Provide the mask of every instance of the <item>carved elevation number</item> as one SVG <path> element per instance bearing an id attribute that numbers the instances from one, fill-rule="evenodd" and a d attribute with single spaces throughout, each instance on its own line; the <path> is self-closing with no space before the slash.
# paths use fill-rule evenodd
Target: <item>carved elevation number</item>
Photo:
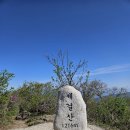
<path id="1" fill-rule="evenodd" d="M 69 124 L 65 123 L 67 124 L 62 124 L 62 127 L 65 128 L 71 128 L 78 127 L 78 124 L 74 124 L 70 123 L 72 124 L 68 123 Z"/>

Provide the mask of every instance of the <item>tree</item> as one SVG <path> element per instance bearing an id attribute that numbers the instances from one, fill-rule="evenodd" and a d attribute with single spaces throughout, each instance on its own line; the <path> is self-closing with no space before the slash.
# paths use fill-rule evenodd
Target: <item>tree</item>
<path id="1" fill-rule="evenodd" d="M 119 97 L 122 96 L 122 97 L 126 97 L 127 90 L 124 88 L 120 88 L 114 87 L 108 90 L 108 95 Z"/>
<path id="2" fill-rule="evenodd" d="M 17 112 L 16 107 L 12 104 L 14 104 L 14 102 L 12 103 L 11 97 L 12 91 L 13 90 L 8 88 L 9 84 L 9 82 L 14 76 L 14 74 L 10 73 L 6 70 L 5 70 L 1 72 L 0 73 L 0 125 L 4 126 L 11 121 L 12 118 L 16 113 Z"/>
<path id="3" fill-rule="evenodd" d="M 87 103 L 87 101 L 95 96 L 97 96 L 101 98 L 104 93 L 106 88 L 106 84 L 102 82 L 99 80 L 95 80 L 90 82 L 90 83 L 88 82 L 90 71 L 87 70 L 87 62 L 84 60 L 80 60 L 77 65 L 73 62 L 75 61 L 69 60 L 68 54 L 66 54 L 61 51 L 59 51 L 56 57 L 51 57 L 47 56 L 47 58 L 50 64 L 53 66 L 54 70 L 53 70 L 55 75 L 52 79 L 54 83 L 54 86 L 59 87 L 66 86 L 64 85 L 69 85 L 73 86 L 79 90 L 80 90 L 85 101 L 86 99 L 86 105 Z"/>
<path id="4" fill-rule="evenodd" d="M 7 92 L 9 90 L 7 90 L 9 83 L 9 82 L 14 76 L 14 74 L 10 73 L 6 70 L 5 70 L 1 72 L 0 73 L 0 93 L 1 95 Z"/>
<path id="5" fill-rule="evenodd" d="M 52 77 L 52 79 L 54 82 L 55 83 L 55 87 L 61 87 L 66 85 L 70 85 L 76 87 L 81 85 L 87 77 L 89 72 L 87 72 L 86 68 L 87 62 L 85 60 L 81 60 L 76 64 L 71 60 L 69 60 L 68 54 L 66 54 L 61 51 L 59 51 L 57 55 L 57 57 L 51 57 L 47 56 L 47 58 L 50 64 L 54 67 L 54 68 L 53 72 L 54 70 L 55 77 Z"/>
<path id="6" fill-rule="evenodd" d="M 103 82 L 99 80 L 95 80 L 91 81 L 88 83 L 81 84 L 84 86 L 85 92 L 85 99 L 88 100 L 94 98 L 100 98 L 101 99 L 104 95 L 107 89 L 107 85 Z"/>

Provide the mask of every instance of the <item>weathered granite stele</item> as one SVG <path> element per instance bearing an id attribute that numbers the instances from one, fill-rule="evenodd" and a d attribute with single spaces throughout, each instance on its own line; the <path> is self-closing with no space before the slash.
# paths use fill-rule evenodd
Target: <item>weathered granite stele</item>
<path id="1" fill-rule="evenodd" d="M 71 86 L 65 86 L 61 88 L 60 87 L 58 98 L 57 111 L 56 116 L 54 122 L 54 130 L 87 130 L 87 123 L 86 108 L 86 104 L 85 104 L 83 99 L 81 93 L 73 87 Z"/>

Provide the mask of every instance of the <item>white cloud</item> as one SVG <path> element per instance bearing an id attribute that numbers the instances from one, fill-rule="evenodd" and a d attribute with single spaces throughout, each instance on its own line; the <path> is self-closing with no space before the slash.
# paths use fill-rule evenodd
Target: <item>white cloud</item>
<path id="1" fill-rule="evenodd" d="M 114 65 L 100 68 L 94 69 L 96 70 L 91 71 L 90 76 L 98 75 L 105 74 L 115 73 L 119 72 L 130 71 L 130 64 L 123 64 L 121 65 Z"/>

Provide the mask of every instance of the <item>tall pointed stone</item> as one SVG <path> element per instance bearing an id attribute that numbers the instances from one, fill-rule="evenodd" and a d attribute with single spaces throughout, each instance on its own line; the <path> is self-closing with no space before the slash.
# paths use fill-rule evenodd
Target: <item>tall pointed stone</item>
<path id="1" fill-rule="evenodd" d="M 83 99 L 81 93 L 73 87 L 71 86 L 65 86 L 61 88 L 60 87 L 58 98 L 57 111 L 56 116 L 54 122 L 54 130 L 87 130 L 87 123 L 86 108 L 86 104 L 85 104 Z"/>

